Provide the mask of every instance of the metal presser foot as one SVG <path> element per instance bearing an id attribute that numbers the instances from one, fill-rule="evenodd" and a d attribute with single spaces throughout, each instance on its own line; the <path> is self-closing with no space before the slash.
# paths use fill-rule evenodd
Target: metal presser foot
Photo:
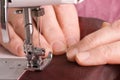
<path id="1" fill-rule="evenodd" d="M 25 35 L 26 33 L 25 37 L 26 37 L 24 44 L 24 51 L 26 54 L 27 62 L 27 66 L 26 70 L 34 71 L 38 70 L 42 70 L 51 62 L 52 58 L 52 54 L 50 51 L 47 57 L 45 58 L 42 57 L 45 55 L 45 49 L 41 48 L 35 47 L 32 42 L 33 40 L 32 41 L 33 32 L 32 17 L 32 16 L 36 17 L 36 18 L 37 20 L 40 18 L 37 18 L 37 17 L 45 15 L 44 14 L 44 9 L 39 7 L 35 7 L 37 8 L 23 8 L 23 11 L 19 10 L 18 9 L 17 13 L 21 13 L 22 11 L 24 13 L 25 23 Z M 39 29 L 38 31 L 38 33 L 40 29 L 38 28 Z M 40 21 L 36 21 L 38 22 Z M 40 26 L 36 26 L 38 27 Z"/>
<path id="2" fill-rule="evenodd" d="M 45 55 L 45 49 L 41 48 L 38 48 L 31 45 L 27 46 L 28 45 L 24 45 L 25 51 L 25 53 L 28 53 L 26 55 L 28 63 L 27 62 L 27 66 L 26 70 L 33 71 L 37 71 L 42 70 L 51 62 L 52 58 L 52 54 L 50 51 L 47 57 L 45 58 L 43 58 L 41 57 Z"/>

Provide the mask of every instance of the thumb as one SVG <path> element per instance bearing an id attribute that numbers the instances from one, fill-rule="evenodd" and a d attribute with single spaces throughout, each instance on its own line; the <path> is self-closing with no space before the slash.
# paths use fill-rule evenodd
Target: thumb
<path id="1" fill-rule="evenodd" d="M 119 60 L 120 56 L 120 50 L 119 52 L 120 48 L 119 44 L 120 46 L 120 41 L 118 42 L 116 42 L 108 44 L 94 48 L 84 52 L 80 52 L 77 54 L 76 54 L 75 58 L 76 62 L 80 65 L 89 66 L 94 65 L 109 64 L 120 64 L 120 58 Z"/>

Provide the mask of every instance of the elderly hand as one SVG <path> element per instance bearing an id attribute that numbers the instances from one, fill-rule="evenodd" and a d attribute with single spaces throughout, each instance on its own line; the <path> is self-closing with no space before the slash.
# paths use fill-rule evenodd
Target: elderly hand
<path id="1" fill-rule="evenodd" d="M 107 23 L 104 23 L 104 27 L 97 31 L 90 34 L 84 38 L 77 44 L 73 46 L 68 50 L 67 55 L 68 59 L 71 61 L 75 61 L 80 65 L 89 66 L 93 65 L 110 64 L 120 64 L 120 20 L 118 20 L 111 24 Z"/>
<path id="2" fill-rule="evenodd" d="M 65 53 L 66 49 L 72 45 L 76 44 L 79 40 L 80 35 L 79 28 L 77 12 L 75 6 L 71 4 L 68 5 L 64 5 L 48 6 L 43 6 L 45 9 L 45 14 L 42 18 L 42 26 L 39 27 L 43 27 L 41 29 L 41 34 L 39 33 L 41 35 L 40 37 L 41 47 L 39 44 L 38 34 L 37 30 L 35 26 L 36 26 L 36 22 L 33 18 L 34 27 L 33 38 L 33 42 L 35 46 L 44 48 L 48 51 L 53 51 L 54 54 L 57 55 Z M 23 44 L 24 38 L 25 40 L 24 25 L 24 19 L 22 14 L 14 14 L 14 11 L 18 9 L 14 8 L 10 8 L 12 9 L 9 9 L 9 17 L 8 15 L 9 21 L 8 25 L 10 37 L 11 42 L 4 44 L 1 39 L 1 32 L 0 35 L 0 44 L 14 54 L 20 56 L 24 56 Z"/>

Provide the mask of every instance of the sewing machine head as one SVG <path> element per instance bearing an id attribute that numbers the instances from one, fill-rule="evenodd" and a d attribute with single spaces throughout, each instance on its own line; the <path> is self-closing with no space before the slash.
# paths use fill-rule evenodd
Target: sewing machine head
<path id="1" fill-rule="evenodd" d="M 7 16 L 8 14 L 7 9 L 10 7 L 22 7 L 22 9 L 21 10 L 17 10 L 16 13 L 18 14 L 22 13 L 24 14 L 25 30 L 25 39 L 23 47 L 24 45 L 24 52 L 26 53 L 27 63 L 28 61 L 27 66 L 27 68 L 25 69 L 32 71 L 38 70 L 42 70 L 49 64 L 52 59 L 52 54 L 50 51 L 47 57 L 45 58 L 43 58 L 41 57 L 45 55 L 45 49 L 36 47 L 33 45 L 32 40 L 33 29 L 32 18 L 33 16 L 37 18 L 38 18 L 37 20 L 38 20 L 40 19 L 38 17 L 43 16 L 45 12 L 44 13 L 44 9 L 40 7 L 40 5 L 57 4 L 72 3 L 76 3 L 80 1 L 84 1 L 82 0 L 0 0 L 0 9 L 1 9 L 0 11 L 1 15 L 0 13 L 1 21 L 1 27 L 2 39 L 4 43 L 8 43 L 10 41 L 8 31 L 7 20 Z"/>

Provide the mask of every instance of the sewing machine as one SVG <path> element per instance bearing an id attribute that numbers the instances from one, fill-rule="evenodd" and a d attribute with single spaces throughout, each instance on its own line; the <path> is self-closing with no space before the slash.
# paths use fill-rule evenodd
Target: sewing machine
<path id="1" fill-rule="evenodd" d="M 45 55 L 45 49 L 41 48 L 39 48 L 33 45 L 32 40 L 32 35 L 34 30 L 33 29 L 32 17 L 36 17 L 37 21 L 38 19 L 37 23 L 38 21 L 39 23 L 39 17 L 44 15 L 45 14 L 44 9 L 40 7 L 40 5 L 44 5 L 59 4 L 73 3 L 77 3 L 82 1 L 84 0 L 0 0 L 0 8 L 1 28 L 2 40 L 4 43 L 8 43 L 10 41 L 8 32 L 7 19 L 8 13 L 7 11 L 9 7 L 14 7 L 21 8 L 21 9 L 16 11 L 16 14 L 23 14 L 24 16 L 25 35 L 24 46 L 23 44 L 24 51 L 26 55 L 26 58 L 22 59 L 16 58 L 14 56 L 14 60 L 13 58 L 7 58 L 5 57 L 1 58 L 0 56 L 0 65 L 1 67 L 1 64 L 3 69 L 5 65 L 6 67 L 9 61 L 9 66 L 10 64 L 10 63 L 14 62 L 14 65 L 18 65 L 19 66 L 15 69 L 19 69 L 21 65 L 25 67 L 26 66 L 25 70 L 35 71 L 42 70 L 51 62 L 52 58 L 52 54 L 50 51 L 47 57 L 45 58 L 43 58 L 41 57 Z M 6 76 L 4 75 L 5 76 L 1 79 L 0 80 L 4 79 Z M 9 71 L 12 67 L 8 69 Z M 37 31 L 40 31 L 40 29 L 38 28 L 39 30 Z M 20 69 L 24 69 L 23 67 Z M 37 28 L 39 26 L 38 24 Z M 19 65 L 18 63 L 19 61 Z M 0 71 L 1 73 L 1 69 Z M 19 74 L 21 74 L 20 72 Z M 13 79 L 12 77 L 11 79 Z"/>

